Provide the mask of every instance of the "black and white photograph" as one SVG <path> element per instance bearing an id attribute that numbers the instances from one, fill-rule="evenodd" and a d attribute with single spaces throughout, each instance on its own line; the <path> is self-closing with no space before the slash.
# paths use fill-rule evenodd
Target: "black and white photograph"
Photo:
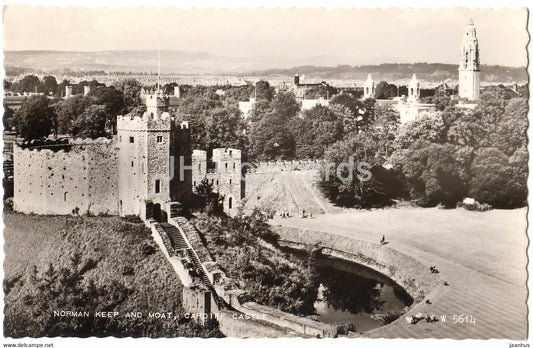
<path id="1" fill-rule="evenodd" d="M 409 338 L 429 346 L 427 339 L 439 339 L 445 347 L 470 340 L 499 347 L 529 347 L 528 264 L 528 128 L 529 96 L 528 55 L 530 11 L 525 7 L 443 7 L 423 8 L 397 7 L 267 8 L 259 6 L 232 8 L 119 5 L 61 7 L 46 5 L 3 4 L 3 293 L 2 347 L 65 347 L 78 344 L 111 345 L 109 338 L 203 338 L 211 344 L 224 344 L 228 338 L 308 338 L 308 342 L 378 343 L 395 346 Z M 164 346 L 184 344 L 170 339 Z M 112 345 L 129 346 L 124 339 Z"/>

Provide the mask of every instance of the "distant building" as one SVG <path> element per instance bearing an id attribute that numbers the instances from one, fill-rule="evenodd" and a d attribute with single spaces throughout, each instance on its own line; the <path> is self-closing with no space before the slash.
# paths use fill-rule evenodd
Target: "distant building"
<path id="1" fill-rule="evenodd" d="M 325 81 L 318 83 L 300 83 L 300 75 L 295 75 L 293 85 L 288 88 L 295 94 L 297 102 L 301 102 L 306 99 L 306 92 L 313 88 L 324 87 L 329 89 L 330 85 Z M 328 99 L 333 96 L 328 95 L 326 99 Z"/>
<path id="2" fill-rule="evenodd" d="M 417 103 L 420 97 L 420 84 L 417 78 L 416 79 L 416 74 L 413 74 L 408 86 L 408 101 L 411 103 Z"/>
<path id="3" fill-rule="evenodd" d="M 474 24 L 471 18 L 466 25 L 464 37 L 463 38 L 459 68 L 459 97 L 472 101 L 478 100 L 480 95 L 480 72 L 479 49 L 479 45 Z"/>
<path id="4" fill-rule="evenodd" d="M 369 74 L 366 81 L 365 80 L 364 88 L 363 99 L 371 98 L 375 99 L 375 84 L 371 74 L 369 72 Z"/>

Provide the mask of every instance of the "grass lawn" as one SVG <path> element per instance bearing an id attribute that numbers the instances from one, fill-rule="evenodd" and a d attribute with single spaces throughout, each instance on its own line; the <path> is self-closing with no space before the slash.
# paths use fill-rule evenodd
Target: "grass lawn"
<path id="1" fill-rule="evenodd" d="M 526 226 L 526 209 L 504 210 L 493 210 L 485 212 L 477 212 L 460 209 L 415 208 L 384 209 L 353 211 L 347 213 L 319 215 L 311 219 L 302 219 L 295 217 L 288 219 L 275 218 L 272 223 L 319 230 L 370 241 L 378 242 L 383 233 L 392 247 L 403 245 L 405 250 L 416 250 L 439 256 L 480 272 L 517 285 L 525 285 L 526 249 L 527 245 Z"/>

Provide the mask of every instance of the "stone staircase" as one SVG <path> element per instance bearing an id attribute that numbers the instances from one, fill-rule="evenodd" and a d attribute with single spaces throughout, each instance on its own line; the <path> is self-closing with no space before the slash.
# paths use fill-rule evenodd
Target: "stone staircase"
<path id="1" fill-rule="evenodd" d="M 225 303 L 218 295 L 209 277 L 206 273 L 202 263 L 212 261 L 212 260 L 207 250 L 201 243 L 201 241 L 197 232 L 188 221 L 188 220 L 182 217 L 174 218 L 174 219 L 185 234 L 185 237 L 177 227 L 169 223 L 160 223 L 161 227 L 171 241 L 172 246 L 174 250 L 186 249 L 189 258 L 195 266 L 197 272 L 200 277 L 203 284 L 212 294 L 214 300 L 219 309 L 226 307 Z M 191 244 L 192 248 L 186 242 L 185 238 L 187 238 Z M 193 240 L 190 239 L 191 236 Z"/>
<path id="2" fill-rule="evenodd" d="M 184 249 L 190 249 L 186 242 L 183 238 L 180 232 L 176 227 L 165 222 L 166 223 L 160 223 L 161 226 L 170 239 L 171 241 L 172 246 L 175 250 Z"/>

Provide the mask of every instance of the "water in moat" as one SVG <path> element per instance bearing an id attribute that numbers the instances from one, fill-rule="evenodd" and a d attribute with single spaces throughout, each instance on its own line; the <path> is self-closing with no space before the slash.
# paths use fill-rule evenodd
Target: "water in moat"
<path id="1" fill-rule="evenodd" d="M 383 325 L 384 321 L 379 316 L 403 313 L 404 308 L 412 304 L 413 300 L 400 286 L 387 277 L 375 271 L 364 266 L 337 259 L 321 256 L 314 261 L 319 285 L 317 299 L 314 305 L 318 320 L 325 323 L 342 325 L 350 323 L 355 324 L 355 332 L 362 333 Z M 301 257 L 305 257 L 302 253 L 296 252 Z"/>

